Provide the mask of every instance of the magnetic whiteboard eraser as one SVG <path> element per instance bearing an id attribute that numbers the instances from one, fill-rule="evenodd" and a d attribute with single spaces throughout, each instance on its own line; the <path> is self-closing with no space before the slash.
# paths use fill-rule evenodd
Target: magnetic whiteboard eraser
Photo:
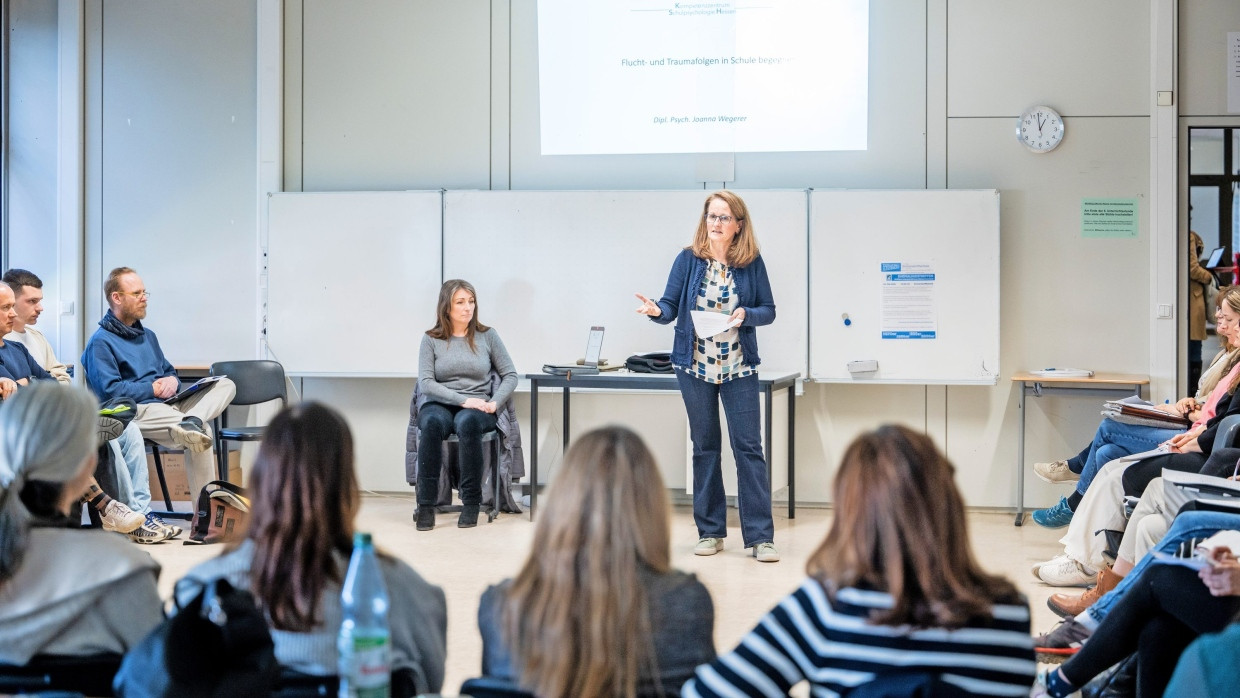
<path id="1" fill-rule="evenodd" d="M 847 363 L 847 368 L 849 372 L 853 374 L 862 373 L 874 372 L 878 370 L 878 362 L 875 360 L 863 360 L 861 361 L 851 361 Z"/>

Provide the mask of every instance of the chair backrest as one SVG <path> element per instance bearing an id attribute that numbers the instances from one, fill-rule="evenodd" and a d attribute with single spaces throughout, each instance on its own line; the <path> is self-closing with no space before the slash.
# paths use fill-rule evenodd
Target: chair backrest
<path id="1" fill-rule="evenodd" d="M 226 375 L 236 385 L 236 394 L 231 403 L 237 406 L 261 404 L 279 398 L 285 406 L 288 402 L 285 375 L 281 364 L 272 360 L 218 361 L 211 366 L 211 375 Z"/>
<path id="2" fill-rule="evenodd" d="M 473 698 L 537 698 L 531 693 L 527 692 L 508 682 L 498 679 L 485 677 L 467 679 L 462 685 L 460 691 L 462 698 L 466 696 Z"/>
<path id="3" fill-rule="evenodd" d="M 52 690 L 72 691 L 95 696 L 112 695 L 112 681 L 120 666 L 121 656 L 117 654 L 99 654 L 83 656 L 57 656 L 45 655 L 37 656 L 24 666 L 0 665 L 0 694 L 14 694 Z"/>

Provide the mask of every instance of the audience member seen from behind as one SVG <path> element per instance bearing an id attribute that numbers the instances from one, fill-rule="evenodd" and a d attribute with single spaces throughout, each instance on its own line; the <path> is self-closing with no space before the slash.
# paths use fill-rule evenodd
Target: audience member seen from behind
<path id="1" fill-rule="evenodd" d="M 683 690 L 683 696 L 785 696 L 794 684 L 808 679 L 815 693 L 843 693 L 876 680 L 942 682 L 968 695 L 1013 696 L 1028 690 L 1036 671 L 1027 602 L 1007 579 L 985 573 L 972 556 L 962 499 L 953 481 L 954 468 L 926 436 L 900 426 L 885 426 L 857 438 L 847 449 L 834 482 L 834 519 L 829 534 L 807 563 L 808 579 L 761 620 L 732 652 L 699 669 Z M 902 684 L 898 692 L 912 694 L 916 687 Z"/>
<path id="2" fill-rule="evenodd" d="M 129 544 L 124 537 L 96 529 L 81 529 L 79 497 L 90 481 L 96 460 L 96 401 L 87 391 L 48 381 L 25 387 L 0 405 L 0 663 L 24 665 L 37 655 L 80 655 L 127 652 L 164 618 L 156 584 L 159 567 L 148 554 Z"/>
<path id="3" fill-rule="evenodd" d="M 483 451 L 482 436 L 497 426 L 496 413 L 510 397 L 517 384 L 517 372 L 497 331 L 478 322 L 476 294 L 472 284 L 453 278 L 442 285 L 438 300 L 435 325 L 424 334 L 420 347 L 418 387 L 422 402 L 418 406 L 417 504 L 416 529 L 422 531 L 433 529 L 441 484 L 443 442 L 454 433 L 458 439 L 459 489 L 463 507 L 458 519 L 458 526 L 464 528 L 476 526 L 482 495 Z M 492 372 L 500 377 L 498 385 L 492 386 Z"/>
<path id="4" fill-rule="evenodd" d="M 221 576 L 237 587 L 250 590 L 269 620 L 279 664 L 307 674 L 324 675 L 337 672 L 336 638 L 342 615 L 340 600 L 341 586 L 352 549 L 354 522 L 360 502 L 351 434 L 341 415 L 329 408 L 313 402 L 291 406 L 277 415 L 267 428 L 249 480 L 251 511 L 244 539 L 227 547 L 221 556 L 195 566 L 186 577 L 203 583 Z M 390 601 L 391 671 L 413 670 L 417 692 L 435 693 L 442 689 L 446 648 L 446 602 L 443 590 L 430 584 L 406 564 L 380 552 L 380 566 Z M 202 585 L 179 583 L 177 589 L 183 602 L 188 602 Z"/>
<path id="5" fill-rule="evenodd" d="M 696 665 L 713 659 L 713 607 L 708 591 L 695 577 L 670 567 L 669 506 L 662 478 L 651 453 L 636 433 L 622 427 L 606 427 L 584 434 L 568 449 L 536 525 L 531 554 L 515 578 L 488 588 L 481 600 L 478 622 L 483 641 L 483 675 L 512 682 L 544 698 L 674 695 Z"/>

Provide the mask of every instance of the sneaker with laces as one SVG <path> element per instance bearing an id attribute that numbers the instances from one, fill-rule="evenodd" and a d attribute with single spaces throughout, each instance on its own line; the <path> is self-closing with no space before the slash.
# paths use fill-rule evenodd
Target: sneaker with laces
<path id="1" fill-rule="evenodd" d="M 148 521 L 144 521 L 141 526 L 127 534 L 132 542 L 143 544 L 151 544 L 160 543 L 170 538 L 169 531 Z"/>
<path id="2" fill-rule="evenodd" d="M 764 542 L 756 545 L 752 548 L 754 557 L 760 562 L 778 562 L 780 558 L 779 554 L 772 542 Z"/>
<path id="3" fill-rule="evenodd" d="M 122 434 L 125 428 L 125 424 L 120 420 L 114 417 L 105 415 L 100 415 L 97 419 L 97 439 L 100 444 L 116 439 Z"/>
<path id="4" fill-rule="evenodd" d="M 1066 527 L 1071 523 L 1074 513 L 1068 503 L 1067 498 L 1061 497 L 1060 501 L 1055 505 L 1049 508 L 1037 510 L 1032 513 L 1031 517 L 1036 524 L 1045 528 L 1054 529 Z"/>
<path id="5" fill-rule="evenodd" d="M 1033 468 L 1036 475 L 1042 480 L 1048 483 L 1055 484 L 1064 484 L 1073 483 L 1079 481 L 1080 475 L 1070 470 L 1067 461 L 1062 460 L 1048 463 L 1034 463 Z"/>
<path id="6" fill-rule="evenodd" d="M 1094 581 L 1096 574 L 1093 570 L 1087 568 L 1077 561 L 1064 555 L 1053 559 L 1034 568 L 1034 573 L 1036 577 L 1045 583 L 1052 586 L 1064 586 L 1087 587 Z"/>
<path id="7" fill-rule="evenodd" d="M 167 539 L 175 539 L 184 532 L 181 527 L 169 524 L 153 513 L 147 513 L 145 516 L 145 521 L 158 528 L 165 530 L 168 534 Z"/>
<path id="8" fill-rule="evenodd" d="M 1045 663 L 1059 663 L 1076 654 L 1091 635 L 1091 631 L 1083 625 L 1072 619 L 1065 619 L 1048 632 L 1034 637 L 1035 651 L 1037 655 L 1037 661 Z"/>
<path id="9" fill-rule="evenodd" d="M 204 452 L 212 446 L 212 440 L 199 418 L 190 416 L 185 418 L 177 425 L 169 429 L 174 441 L 195 453 Z"/>
<path id="10" fill-rule="evenodd" d="M 723 550 L 724 544 L 724 539 L 711 537 L 701 537 L 695 546 L 694 550 L 694 554 L 700 556 L 708 556 L 713 555 Z"/>
<path id="11" fill-rule="evenodd" d="M 135 512 L 126 505 L 113 499 L 106 506 L 100 514 L 101 523 L 104 530 L 128 533 L 140 527 L 145 520 L 142 514 Z"/>

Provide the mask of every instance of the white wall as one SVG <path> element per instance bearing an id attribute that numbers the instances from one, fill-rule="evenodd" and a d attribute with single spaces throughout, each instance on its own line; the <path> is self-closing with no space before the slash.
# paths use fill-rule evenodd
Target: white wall
<path id="1" fill-rule="evenodd" d="M 871 1 L 871 149 L 861 153 L 737 154 L 732 188 L 873 187 L 998 187 L 1002 192 L 1002 368 L 1005 375 L 1034 366 L 1066 364 L 1149 373 L 1151 246 L 1150 2 L 1049 0 L 1038 7 L 1043 16 L 1069 18 L 1050 29 L 1030 24 L 1025 4 L 990 0 Z M 346 4 L 323 0 L 285 0 L 284 177 L 288 189 L 514 188 L 716 188 L 722 183 L 695 180 L 698 155 L 543 157 L 538 151 L 535 1 L 371 0 Z M 167 264 L 176 274 L 153 283 L 152 326 L 176 327 L 170 312 L 182 311 L 212 329 L 203 345 L 179 347 L 174 360 L 211 359 L 252 345 L 256 298 L 255 225 L 235 222 L 253 214 L 255 157 L 237 133 L 253 127 L 254 3 L 143 2 L 88 4 L 87 112 L 101 115 L 87 126 L 89 290 L 108 261 L 124 259 L 156 270 L 173 258 L 205 253 L 210 265 Z M 1015 500 L 1016 396 L 1007 379 L 992 388 L 807 385 L 798 405 L 798 497 L 803 501 L 827 501 L 832 468 L 850 437 L 887 420 L 925 428 L 954 458 L 970 505 L 1011 507 Z M 407 381 L 305 380 L 305 393 L 341 407 L 357 430 L 364 483 L 375 489 L 402 489 Z M 1191 119 L 1225 113 L 1220 44 L 1225 30 L 1240 31 L 1240 6 L 1230 0 L 1181 1 L 1179 114 Z M 649 437 L 673 484 L 685 452 L 682 408 L 675 399 L 586 397 L 574 401 L 574 431 L 610 420 L 631 421 Z M 1029 460 L 1066 457 L 1086 443 L 1097 420 L 1097 401 L 1044 398 L 1029 405 Z M 1078 208 L 1082 197 L 1138 198 L 1142 227 L 1136 240 L 1081 238 Z M 1059 108 L 1069 131 L 1062 147 L 1048 155 L 1027 154 L 1014 138 L 1016 115 L 1038 102 Z M 558 456 L 558 406 L 549 400 L 539 449 L 552 463 Z M 1060 492 L 1031 481 L 1030 503 L 1049 504 Z M 365 328 L 349 328 L 352 341 L 365 341 Z"/>

